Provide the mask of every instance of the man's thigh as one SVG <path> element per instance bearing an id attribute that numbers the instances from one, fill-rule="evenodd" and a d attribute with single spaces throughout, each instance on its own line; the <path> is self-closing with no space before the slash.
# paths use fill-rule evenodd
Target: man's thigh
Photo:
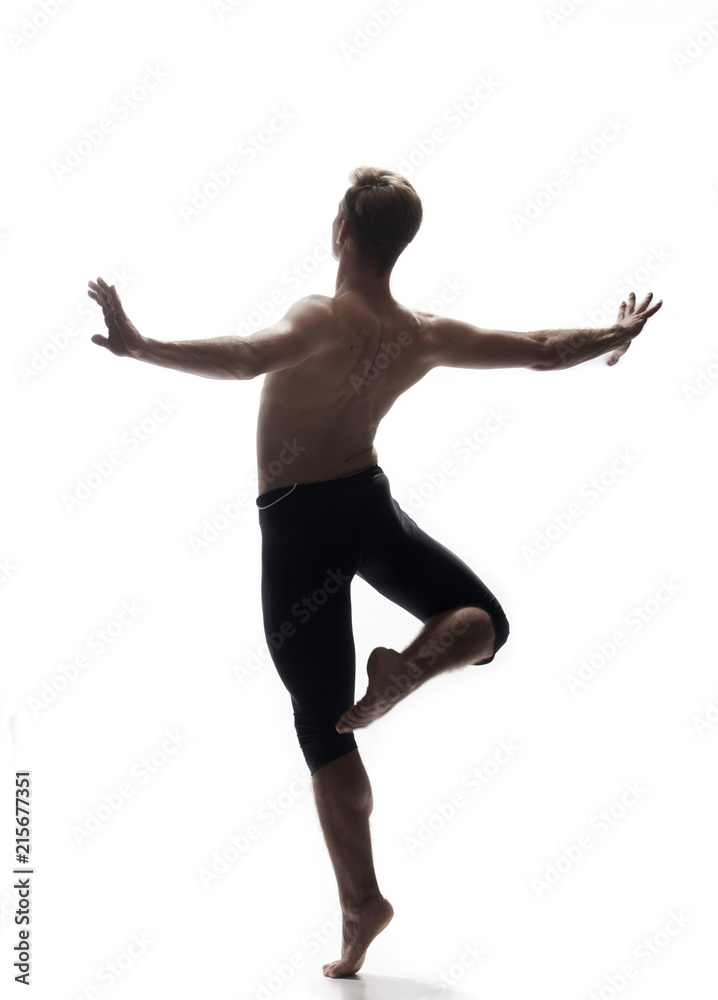
<path id="1" fill-rule="evenodd" d="M 419 527 L 390 495 L 388 481 L 374 483 L 373 504 L 368 504 L 364 510 L 365 530 L 363 557 L 357 574 L 385 596 L 424 622 L 440 612 L 462 606 L 482 607 L 490 615 L 496 631 L 496 652 L 506 640 L 508 633 L 508 622 L 499 601 L 485 583 L 467 564 L 448 548 Z"/>
<path id="2" fill-rule="evenodd" d="M 262 603 L 264 630 L 270 654 L 281 679 L 291 695 L 296 715 L 338 712 L 333 721 L 354 701 L 355 653 L 351 607 L 351 583 L 360 560 L 352 545 L 336 503 L 322 518 L 317 504 L 301 499 L 289 506 L 294 497 L 288 497 L 284 511 L 270 509 L 259 513 L 262 536 Z"/>

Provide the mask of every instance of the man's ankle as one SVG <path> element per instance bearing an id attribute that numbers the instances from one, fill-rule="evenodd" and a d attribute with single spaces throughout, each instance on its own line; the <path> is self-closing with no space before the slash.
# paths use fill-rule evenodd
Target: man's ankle
<path id="1" fill-rule="evenodd" d="M 384 899 L 378 887 L 376 887 L 363 893 L 354 893 L 350 896 L 343 897 L 340 901 L 341 908 L 344 915 L 350 915 L 355 914 L 375 902 Z"/>

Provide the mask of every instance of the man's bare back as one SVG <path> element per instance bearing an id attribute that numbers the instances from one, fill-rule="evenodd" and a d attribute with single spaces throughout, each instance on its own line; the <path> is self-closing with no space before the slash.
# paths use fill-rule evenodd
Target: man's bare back
<path id="1" fill-rule="evenodd" d="M 399 396 L 418 381 L 431 369 L 430 314 L 412 312 L 397 303 L 375 307 L 359 294 L 350 290 L 335 297 L 313 296 L 306 303 L 318 316 L 319 350 L 298 365 L 266 373 L 261 395 L 257 428 L 257 452 L 259 493 L 287 485 L 317 482 L 350 475 L 378 463 L 374 440 L 379 423 Z"/>

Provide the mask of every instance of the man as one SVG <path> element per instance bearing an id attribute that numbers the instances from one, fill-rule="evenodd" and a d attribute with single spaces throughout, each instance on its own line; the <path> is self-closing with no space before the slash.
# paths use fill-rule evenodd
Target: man
<path id="1" fill-rule="evenodd" d="M 369 825 L 373 794 L 352 731 L 372 723 L 432 676 L 464 665 L 489 663 L 508 637 L 509 624 L 498 600 L 468 566 L 417 526 L 392 497 L 373 443 L 379 423 L 399 396 L 435 367 L 565 369 L 610 352 L 609 365 L 616 363 L 662 303 L 649 307 L 651 292 L 637 310 L 632 292 L 611 328 L 520 333 L 486 330 L 456 320 L 408 310 L 393 298 L 388 284 L 394 264 L 422 224 L 422 203 L 410 182 L 390 170 L 360 167 L 354 171 L 332 227 L 333 254 L 339 263 L 334 297 L 311 295 L 295 303 L 278 323 L 248 336 L 165 343 L 142 337 L 126 316 L 114 287 L 97 278 L 88 294 L 102 306 L 109 335 L 91 338 L 114 353 L 210 378 L 249 379 L 264 375 L 257 429 L 259 494 L 256 500 L 262 537 L 262 602 L 265 635 L 277 670 L 291 697 L 297 736 L 311 773 L 319 817 L 337 879 L 343 915 L 342 958 L 323 967 L 325 976 L 338 977 L 359 971 L 370 943 L 391 921 L 394 909 L 379 891 L 373 865 Z M 354 705 L 355 658 L 349 585 L 356 574 L 425 623 L 415 640 L 403 651 L 377 646 L 367 660 L 367 694 Z"/>

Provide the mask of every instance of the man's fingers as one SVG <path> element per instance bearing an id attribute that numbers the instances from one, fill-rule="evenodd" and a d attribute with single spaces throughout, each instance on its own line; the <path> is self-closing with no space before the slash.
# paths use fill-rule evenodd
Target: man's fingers
<path id="1" fill-rule="evenodd" d="M 625 316 L 626 308 L 626 302 L 622 301 L 619 309 L 618 318 L 619 321 L 623 320 Z"/>
<path id="2" fill-rule="evenodd" d="M 616 349 L 610 356 L 607 361 L 607 365 L 611 366 L 615 365 L 618 361 L 628 349 L 630 345 L 630 341 L 621 347 Z"/>
<path id="3" fill-rule="evenodd" d="M 646 309 L 645 310 L 643 305 L 635 314 L 636 318 L 641 321 L 642 326 L 648 318 L 655 314 L 662 304 L 662 300 L 660 300 L 650 308 Z"/>
<path id="4" fill-rule="evenodd" d="M 118 294 L 116 290 L 114 285 L 112 285 L 111 288 L 112 301 L 118 312 L 121 317 L 126 318 L 123 307 Z"/>
<path id="5" fill-rule="evenodd" d="M 108 286 L 106 282 L 100 277 L 98 277 L 97 282 L 88 281 L 90 287 L 95 293 L 95 297 L 101 302 L 106 302 L 112 306 L 113 300 L 113 296 L 114 286 Z"/>
<path id="6" fill-rule="evenodd" d="M 106 292 L 98 285 L 91 281 L 89 283 L 90 289 L 87 294 L 104 307 L 106 305 L 110 304 L 110 301 Z"/>
<path id="7" fill-rule="evenodd" d="M 101 346 L 108 346 L 109 338 L 98 335 L 94 335 L 90 338 L 92 342 Z"/>
<path id="8" fill-rule="evenodd" d="M 123 307 L 118 294 L 114 285 L 109 286 L 101 277 L 97 277 L 97 282 L 88 281 L 91 290 L 87 293 L 104 308 L 105 314 L 116 311 L 119 316 L 126 319 Z"/>
<path id="9" fill-rule="evenodd" d="M 124 313 L 120 304 L 113 299 L 110 289 L 102 279 L 98 277 L 98 282 L 101 282 L 105 286 L 104 290 L 99 284 L 92 281 L 88 282 L 90 289 L 87 294 L 100 305 L 103 311 L 103 316 L 108 327 L 112 324 L 116 323 L 118 314 L 124 318 Z"/>

